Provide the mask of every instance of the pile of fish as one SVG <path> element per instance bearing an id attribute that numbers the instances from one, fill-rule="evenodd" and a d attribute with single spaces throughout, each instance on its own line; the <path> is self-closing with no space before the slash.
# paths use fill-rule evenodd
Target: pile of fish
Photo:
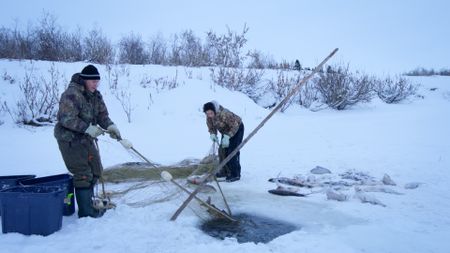
<path id="1" fill-rule="evenodd" d="M 353 170 L 349 170 L 343 173 L 336 175 L 324 167 L 316 166 L 306 175 L 297 175 L 292 178 L 282 177 L 271 178 L 268 182 L 273 182 L 278 186 L 274 189 L 268 191 L 270 193 L 282 196 L 291 196 L 304 197 L 313 194 L 325 194 L 328 200 L 341 201 L 347 201 L 352 197 L 364 203 L 368 203 L 385 207 L 386 205 L 379 200 L 375 196 L 368 194 L 372 192 L 399 195 L 403 194 L 395 182 L 388 174 L 384 174 L 383 178 L 379 180 L 365 172 Z M 404 184 L 404 189 L 415 189 L 423 183 L 415 182 Z"/>

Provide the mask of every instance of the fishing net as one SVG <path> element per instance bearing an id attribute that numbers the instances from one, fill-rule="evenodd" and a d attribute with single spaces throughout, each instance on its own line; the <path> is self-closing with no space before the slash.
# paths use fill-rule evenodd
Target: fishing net
<path id="1" fill-rule="evenodd" d="M 218 152 L 220 156 L 224 155 L 222 149 L 217 149 L 216 145 L 212 145 L 206 156 L 202 159 L 186 159 L 172 165 L 162 165 L 154 163 L 140 162 L 129 162 L 113 166 L 105 169 L 103 173 L 103 178 L 107 185 L 109 197 L 115 202 L 119 204 L 125 204 L 132 207 L 143 207 L 162 202 L 173 201 L 181 203 L 187 194 L 172 184 L 161 179 L 161 171 L 168 171 L 176 181 L 184 187 L 193 192 L 197 185 L 188 184 L 187 178 L 192 177 L 199 176 L 213 170 L 219 162 Z M 200 191 L 199 196 L 203 199 L 209 198 L 213 201 L 220 202 L 218 200 L 220 196 L 216 193 L 216 189 L 209 184 Z M 197 216 L 203 219 L 207 219 L 208 215 L 202 207 L 194 202 L 188 206 Z"/>

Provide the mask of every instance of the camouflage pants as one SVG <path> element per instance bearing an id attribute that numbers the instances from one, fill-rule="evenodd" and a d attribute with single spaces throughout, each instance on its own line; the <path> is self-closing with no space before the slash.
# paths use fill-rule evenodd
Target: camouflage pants
<path id="1" fill-rule="evenodd" d="M 93 140 L 86 138 L 82 138 L 80 139 L 74 139 L 70 142 L 62 141 L 58 141 L 58 145 L 62 155 L 63 159 L 68 170 L 73 174 L 74 180 L 74 188 L 87 188 L 91 187 L 96 183 L 97 179 L 101 177 L 103 169 L 100 158 L 99 153 Z"/>

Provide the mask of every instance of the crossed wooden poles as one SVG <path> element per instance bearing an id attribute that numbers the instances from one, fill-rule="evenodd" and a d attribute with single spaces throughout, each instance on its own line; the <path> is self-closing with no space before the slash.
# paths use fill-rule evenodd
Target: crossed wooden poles
<path id="1" fill-rule="evenodd" d="M 205 183 L 207 182 L 210 177 L 217 181 L 215 177 L 215 173 L 223 168 L 242 148 L 265 124 L 268 120 L 286 104 L 294 95 L 298 93 L 301 87 L 307 82 L 317 73 L 322 70 L 323 66 L 329 59 L 333 57 L 338 50 L 336 47 L 319 65 L 317 65 L 311 73 L 299 81 L 297 84 L 288 94 L 261 122 L 242 142 L 239 146 L 230 153 L 217 167 L 212 169 L 202 177 L 199 181 L 201 182 L 199 186 L 192 192 L 188 192 L 189 196 L 176 211 L 170 220 L 175 220 L 179 215 L 187 206 L 191 200 L 195 198 L 198 199 L 197 194 Z M 223 214 L 227 218 L 232 219 L 231 212 L 228 208 L 229 212 L 229 214 Z M 224 201 L 227 206 L 228 207 L 228 205 L 224 195 L 222 195 Z"/>

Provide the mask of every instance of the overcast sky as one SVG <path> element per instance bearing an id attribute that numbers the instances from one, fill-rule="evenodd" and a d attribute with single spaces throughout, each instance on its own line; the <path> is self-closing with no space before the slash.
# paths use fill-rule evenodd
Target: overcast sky
<path id="1" fill-rule="evenodd" d="M 56 16 L 61 26 L 71 32 L 79 25 L 85 32 L 95 26 L 100 27 L 114 41 L 132 31 L 139 33 L 146 39 L 159 32 L 167 36 L 190 28 L 203 37 L 204 32 L 212 29 L 218 32 L 224 32 L 227 26 L 234 30 L 240 31 L 245 23 L 250 29 L 248 35 L 248 46 L 271 54 L 277 59 L 300 60 L 304 66 L 313 66 L 336 47 L 341 48 L 334 61 L 348 63 L 354 68 L 368 72 L 397 73 L 409 70 L 419 66 L 430 68 L 450 68 L 450 1 L 440 0 L 379 0 L 375 1 L 351 0 L 345 1 L 293 0 L 279 1 L 257 0 L 227 0 L 223 1 L 205 0 L 166 0 L 156 1 L 144 0 L 126 1 L 104 0 L 83 0 L 73 1 L 51 0 L 16 0 L 3 2 L 0 11 L 0 21 L 2 26 L 12 26 L 16 20 L 24 26 L 39 19 L 44 10 Z"/>

